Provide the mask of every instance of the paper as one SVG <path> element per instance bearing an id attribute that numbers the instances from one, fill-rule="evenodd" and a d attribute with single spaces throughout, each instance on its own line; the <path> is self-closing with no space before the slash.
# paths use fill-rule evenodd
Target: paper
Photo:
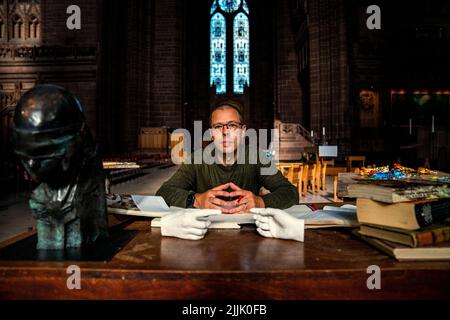
<path id="1" fill-rule="evenodd" d="M 355 205 L 351 205 L 347 204 L 340 207 L 330 206 L 324 206 L 322 210 L 327 211 L 334 211 L 345 212 L 356 213 L 356 207 Z"/>
<path id="2" fill-rule="evenodd" d="M 238 223 L 232 222 L 212 222 L 208 228 L 209 229 L 240 229 L 241 227 Z M 161 218 L 153 218 L 151 222 L 151 227 L 161 227 Z M 203 218 L 197 219 L 203 221 L 208 220 L 208 217 L 201 217 Z M 209 216 L 212 217 L 214 216 Z"/>
<path id="3" fill-rule="evenodd" d="M 232 222 L 240 224 L 253 224 L 255 223 L 255 219 L 253 218 L 253 214 L 221 214 L 217 215 L 214 215 L 206 217 L 201 217 L 197 219 L 201 221 L 205 221 L 209 220 L 213 223 L 224 222 Z"/>
<path id="4" fill-rule="evenodd" d="M 309 206 L 305 205 L 295 205 L 289 208 L 283 210 L 293 216 L 293 217 L 298 218 L 302 218 L 309 214 L 311 214 L 313 211 Z"/>
<path id="5" fill-rule="evenodd" d="M 139 209 L 139 210 L 149 212 L 165 212 L 170 213 L 170 209 L 162 197 L 158 196 L 149 196 L 135 195 L 131 195 L 132 198 L 134 202 Z"/>
<path id="6" fill-rule="evenodd" d="M 354 226 L 358 226 L 358 222 L 356 216 L 356 212 L 344 211 L 345 210 L 340 211 L 316 210 L 311 214 L 303 217 L 306 225 L 312 224 L 317 225 L 329 225 L 344 226 L 348 226 L 352 227 Z"/>

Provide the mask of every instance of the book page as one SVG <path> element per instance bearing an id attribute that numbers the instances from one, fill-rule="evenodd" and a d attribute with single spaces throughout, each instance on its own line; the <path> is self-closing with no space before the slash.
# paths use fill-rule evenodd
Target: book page
<path id="1" fill-rule="evenodd" d="M 168 206 L 162 197 L 158 196 L 149 196 L 135 195 L 131 195 L 132 198 L 137 207 L 142 211 L 153 212 L 170 212 L 170 210 Z"/>
<path id="2" fill-rule="evenodd" d="M 298 218 L 302 218 L 313 212 L 313 211 L 309 206 L 305 205 L 295 205 L 289 208 L 283 210 L 293 216 L 293 217 Z"/>
<path id="3" fill-rule="evenodd" d="M 346 211 L 317 210 L 312 214 L 308 215 L 301 219 L 305 219 L 305 224 L 331 224 L 351 226 L 359 226 L 356 215 L 356 212 Z"/>

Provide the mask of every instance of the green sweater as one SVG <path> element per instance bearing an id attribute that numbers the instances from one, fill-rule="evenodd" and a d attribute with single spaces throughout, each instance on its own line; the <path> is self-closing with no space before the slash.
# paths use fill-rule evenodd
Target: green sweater
<path id="1" fill-rule="evenodd" d="M 297 188 L 293 185 L 277 170 L 276 174 L 272 175 L 262 175 L 260 168 L 270 166 L 261 164 L 258 158 L 258 164 L 240 164 L 236 163 L 231 166 L 225 166 L 218 164 L 187 164 L 183 163 L 177 171 L 169 180 L 164 183 L 156 193 L 157 196 L 162 196 L 169 206 L 186 207 L 187 198 L 190 191 L 198 193 L 202 193 L 217 186 L 232 182 L 241 188 L 252 192 L 257 196 L 262 186 L 271 192 L 269 194 L 262 196 L 266 207 L 278 208 L 282 209 L 290 207 L 299 203 L 299 198 Z"/>

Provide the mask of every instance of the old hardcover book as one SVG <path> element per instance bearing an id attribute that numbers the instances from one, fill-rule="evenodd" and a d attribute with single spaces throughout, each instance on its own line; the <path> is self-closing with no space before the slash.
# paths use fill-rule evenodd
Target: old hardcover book
<path id="1" fill-rule="evenodd" d="M 354 230 L 353 233 L 362 240 L 394 258 L 400 261 L 421 261 L 444 260 L 450 260 L 450 241 L 441 242 L 431 246 L 413 248 L 400 244 L 389 241 L 366 236 L 362 235 L 358 230 Z"/>
<path id="2" fill-rule="evenodd" d="M 370 183 L 367 181 L 361 181 L 360 183 L 350 184 L 347 188 L 347 197 L 356 198 L 365 198 L 388 203 L 394 203 L 426 199 L 428 200 L 446 198 L 450 198 L 450 188 L 444 184 L 425 184 L 430 182 L 426 181 L 422 184 L 417 181 L 413 182 L 409 181 L 371 181 Z"/>
<path id="3" fill-rule="evenodd" d="M 430 245 L 441 242 L 448 241 L 450 240 L 450 224 L 440 224 L 420 229 L 416 231 L 388 227 L 376 225 L 372 225 L 362 224 L 359 231 L 363 235 L 394 242 L 406 245 L 410 247 L 418 247 Z"/>
<path id="4" fill-rule="evenodd" d="M 450 199 L 444 199 L 432 201 L 427 200 L 390 204 L 363 198 L 357 198 L 357 218 L 360 224 L 372 224 L 411 230 L 415 230 L 432 225 L 434 223 L 440 222 L 450 217 Z"/>

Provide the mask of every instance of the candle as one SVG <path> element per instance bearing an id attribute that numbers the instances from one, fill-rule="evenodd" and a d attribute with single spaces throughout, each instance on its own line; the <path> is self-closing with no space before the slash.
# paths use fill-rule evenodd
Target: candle
<path id="1" fill-rule="evenodd" d="M 313 130 L 311 130 L 311 137 L 313 137 Z"/>
<path id="2" fill-rule="evenodd" d="M 432 127 L 431 128 L 433 134 L 435 129 L 434 126 L 434 115 L 432 115 Z"/>
<path id="3" fill-rule="evenodd" d="M 323 127 L 323 136 L 325 136 L 325 127 Z"/>
<path id="4" fill-rule="evenodd" d="M 412 135 L 412 120 L 410 117 L 409 122 L 409 134 Z"/>

